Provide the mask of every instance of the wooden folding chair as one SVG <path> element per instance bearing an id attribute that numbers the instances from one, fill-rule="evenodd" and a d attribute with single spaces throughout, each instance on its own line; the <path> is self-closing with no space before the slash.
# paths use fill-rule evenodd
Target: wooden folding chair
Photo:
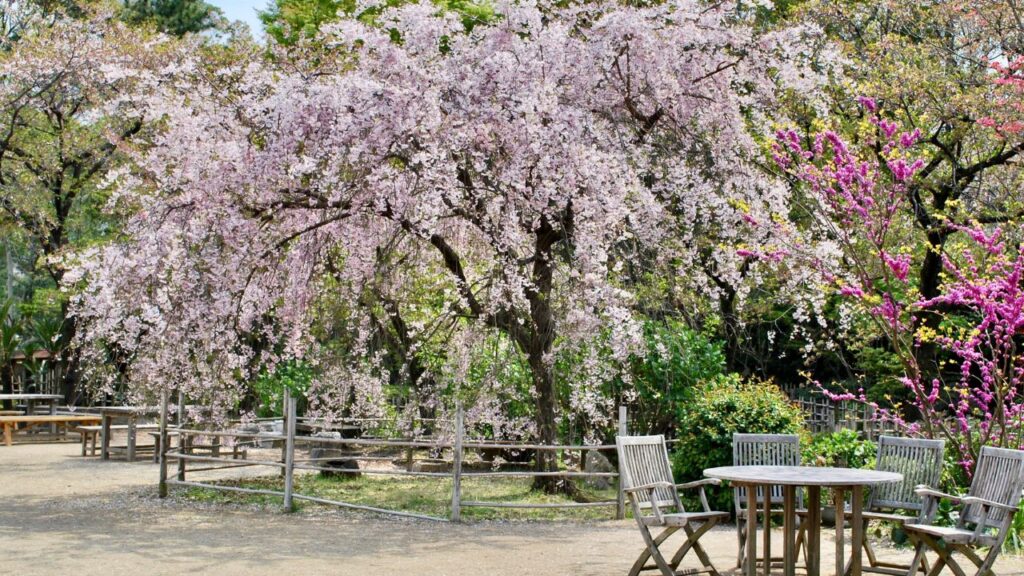
<path id="1" fill-rule="evenodd" d="M 729 512 L 715 512 L 710 509 L 703 487 L 707 485 L 717 485 L 721 482 L 711 478 L 678 485 L 674 483 L 664 437 L 658 436 L 619 436 L 616 440 L 618 453 L 620 481 L 632 507 L 633 515 L 646 545 L 629 572 L 629 576 L 636 576 L 643 571 L 659 570 L 663 576 L 706 573 L 720 576 L 699 542 L 699 538 L 719 522 L 729 518 Z M 679 498 L 678 489 L 698 489 L 703 512 L 686 512 Z M 686 533 L 686 539 L 668 561 L 659 548 L 669 537 L 680 529 Z M 679 570 L 679 564 L 691 549 L 703 565 L 703 569 Z M 650 527 L 663 527 L 663 531 L 655 537 L 651 535 Z M 652 557 L 655 564 L 647 564 Z"/>
<path id="2" fill-rule="evenodd" d="M 947 498 L 963 506 L 956 526 L 936 526 L 930 523 L 908 524 L 905 529 L 917 542 L 914 559 L 907 574 L 913 576 L 924 559 L 926 546 L 938 555 L 938 559 L 928 572 L 928 576 L 937 576 L 945 566 L 957 576 L 968 576 L 952 556 L 957 551 L 977 566 L 976 576 L 988 576 L 1008 534 L 1021 499 L 1021 491 L 1024 486 L 1024 451 L 983 446 L 975 471 L 973 480 L 967 496 L 959 497 L 943 493 L 926 486 L 920 486 L 915 490 L 924 500 L 924 515 L 932 519 L 941 498 Z M 983 560 L 976 551 L 980 547 L 990 548 Z"/>
<path id="3" fill-rule="evenodd" d="M 778 434 L 752 434 L 738 433 L 733 435 L 733 465 L 738 466 L 752 465 L 773 466 L 799 466 L 802 461 L 798 435 Z M 745 559 L 746 525 L 745 518 L 748 513 L 746 488 L 738 487 L 734 489 L 734 502 L 737 521 L 737 540 L 738 544 L 737 567 L 742 567 Z M 783 514 L 784 493 L 782 486 L 770 487 L 771 514 Z M 796 507 L 803 510 L 803 494 L 798 490 Z M 757 501 L 764 502 L 763 488 L 758 488 Z M 767 560 L 775 560 L 781 562 L 781 557 Z M 760 512 L 755 509 L 754 514 Z"/>
<path id="4" fill-rule="evenodd" d="M 915 439 L 881 436 L 878 441 L 876 470 L 901 473 L 904 478 L 903 482 L 877 485 L 872 489 L 862 516 L 865 532 L 870 521 L 888 521 L 904 527 L 908 524 L 931 521 L 931 517 L 926 516 L 923 501 L 915 492 L 915 488 L 921 485 L 934 486 L 939 482 L 943 464 L 944 440 Z M 869 564 L 861 569 L 866 572 L 903 576 L 910 569 L 909 565 L 881 561 L 876 556 L 868 538 L 864 538 L 863 545 Z M 901 511 L 918 511 L 918 516 L 901 515 Z M 920 566 L 927 573 L 927 562 Z"/>

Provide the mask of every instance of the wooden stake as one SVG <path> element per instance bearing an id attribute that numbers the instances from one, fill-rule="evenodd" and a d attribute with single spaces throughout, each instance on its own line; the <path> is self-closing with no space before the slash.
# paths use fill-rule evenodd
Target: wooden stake
<path id="1" fill-rule="evenodd" d="M 625 514 L 625 496 L 622 480 L 620 474 L 618 482 L 618 488 L 616 498 L 616 519 L 623 519 Z M 618 435 L 623 436 L 628 435 L 627 412 L 627 407 L 623 405 L 619 406 L 618 423 Z"/>
<path id="2" fill-rule="evenodd" d="M 185 395 L 183 391 L 179 389 L 178 394 L 178 407 L 177 422 L 179 430 L 178 443 L 178 451 L 184 454 L 191 445 L 191 441 L 184 431 L 186 427 L 185 399 Z M 183 483 L 186 479 L 186 460 L 183 458 L 178 458 L 178 469 L 177 480 Z"/>
<path id="3" fill-rule="evenodd" d="M 168 392 L 165 388 L 161 393 L 160 416 L 159 439 L 159 464 L 160 468 L 159 485 L 159 498 L 166 498 L 167 494 L 167 479 L 168 473 L 166 456 L 168 439 L 167 429 L 168 411 Z"/>
<path id="4" fill-rule="evenodd" d="M 289 388 L 285 387 L 283 393 L 283 402 L 282 415 L 283 433 L 287 434 L 289 423 L 289 412 L 291 400 L 291 393 Z M 287 460 L 287 442 L 282 444 L 281 464 L 285 464 Z M 285 471 L 282 467 L 281 473 L 282 477 L 285 475 Z"/>
<path id="5" fill-rule="evenodd" d="M 289 395 L 288 401 L 287 422 L 287 433 L 285 445 L 285 466 L 284 470 L 285 476 L 284 508 L 286 512 L 292 512 L 294 509 L 292 496 L 293 492 L 294 460 L 295 440 L 296 400 Z"/>
<path id="6" fill-rule="evenodd" d="M 464 430 L 463 412 L 462 405 L 458 404 L 456 412 L 455 429 L 455 438 L 453 448 L 453 463 L 452 467 L 453 479 L 451 514 L 450 518 L 452 522 L 457 522 L 461 521 L 461 484 Z"/>

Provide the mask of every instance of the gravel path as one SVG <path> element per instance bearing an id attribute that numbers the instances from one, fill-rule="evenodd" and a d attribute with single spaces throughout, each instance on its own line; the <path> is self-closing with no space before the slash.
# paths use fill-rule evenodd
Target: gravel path
<path id="1" fill-rule="evenodd" d="M 343 511 L 312 511 L 293 514 L 155 498 L 157 468 L 149 462 L 129 463 L 79 458 L 76 444 L 0 446 L 0 574 L 150 575 L 175 574 L 258 575 L 327 574 L 352 576 L 398 574 L 439 576 L 536 575 L 623 576 L 643 544 L 630 521 L 585 524 L 561 523 L 494 522 L 454 525 L 384 518 Z M 701 540 L 720 568 L 733 570 L 735 549 L 734 531 L 729 525 Z M 1003 576 L 1024 576 L 1024 560 L 1006 556 L 996 567 Z M 831 540 L 823 537 L 823 567 L 831 566 Z M 903 552 L 888 551 L 887 556 L 907 555 Z"/>

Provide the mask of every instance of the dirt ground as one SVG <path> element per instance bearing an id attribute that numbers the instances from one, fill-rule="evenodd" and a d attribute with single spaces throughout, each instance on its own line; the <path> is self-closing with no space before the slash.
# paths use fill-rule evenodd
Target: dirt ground
<path id="1" fill-rule="evenodd" d="M 150 462 L 127 463 L 79 457 L 77 444 L 28 444 L 0 448 L 0 574 L 39 575 L 62 574 L 115 576 L 176 574 L 257 575 L 325 574 L 353 576 L 401 574 L 439 576 L 625 575 L 643 543 L 631 520 L 589 523 L 491 522 L 457 525 L 386 518 L 346 511 L 306 511 L 290 515 L 269 511 L 155 498 L 158 468 Z M 727 526 L 701 539 L 721 571 L 735 572 L 735 530 Z M 995 567 L 1001 575 L 1024 575 L 1024 559 L 1005 555 Z M 823 536 L 823 567 L 832 566 L 833 541 Z M 906 551 L 885 550 L 883 557 L 908 556 Z"/>

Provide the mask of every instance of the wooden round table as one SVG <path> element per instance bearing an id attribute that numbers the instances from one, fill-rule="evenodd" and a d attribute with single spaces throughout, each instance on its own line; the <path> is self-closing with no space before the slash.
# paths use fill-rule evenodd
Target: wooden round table
<path id="1" fill-rule="evenodd" d="M 808 491 L 806 568 L 808 576 L 820 576 L 820 533 L 821 521 L 820 492 L 823 487 L 833 489 L 836 509 L 836 576 L 861 576 L 861 550 L 864 538 L 862 517 L 863 499 L 863 488 L 880 484 L 902 482 L 903 476 L 897 473 L 857 469 L 796 466 L 727 466 L 703 470 L 706 477 L 730 481 L 733 485 L 747 487 L 747 528 L 745 576 L 756 576 L 757 550 L 756 536 L 757 526 L 757 488 L 762 486 L 764 495 L 763 512 L 765 519 L 764 542 L 764 575 L 770 573 L 770 532 L 771 486 L 783 486 L 784 510 L 783 563 L 786 576 L 794 576 L 796 561 L 796 487 L 806 487 Z M 850 565 L 845 566 L 843 525 L 844 495 L 847 490 L 851 493 L 851 509 L 852 547 Z"/>

